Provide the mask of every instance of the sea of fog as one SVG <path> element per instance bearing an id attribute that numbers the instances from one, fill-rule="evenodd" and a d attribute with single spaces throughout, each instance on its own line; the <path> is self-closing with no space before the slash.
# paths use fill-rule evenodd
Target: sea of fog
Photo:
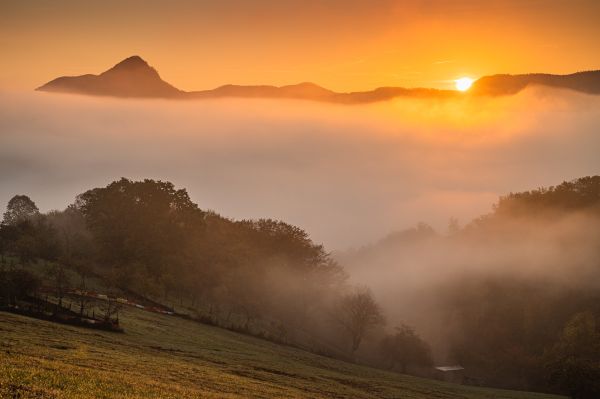
<path id="1" fill-rule="evenodd" d="M 204 209 L 212 209 L 225 216 L 236 218 L 278 218 L 306 229 L 315 240 L 332 250 L 367 244 L 391 232 L 424 222 L 443 232 L 451 216 L 464 223 L 489 210 L 499 195 L 549 185 L 600 172 L 600 98 L 563 91 L 532 89 L 515 96 L 496 98 L 468 98 L 453 100 L 402 99 L 371 105 L 336 105 L 290 100 L 227 99 L 203 101 L 129 100 L 42 93 L 0 92 L 0 208 L 15 194 L 28 194 L 43 211 L 66 208 L 81 191 L 104 185 L 120 177 L 163 179 L 188 189 L 192 199 Z"/>

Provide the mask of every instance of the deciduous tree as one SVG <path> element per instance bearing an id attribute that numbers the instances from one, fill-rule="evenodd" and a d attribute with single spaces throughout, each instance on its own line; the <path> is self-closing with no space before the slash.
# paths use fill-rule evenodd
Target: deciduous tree
<path id="1" fill-rule="evenodd" d="M 349 335 L 351 340 L 351 352 L 354 353 L 359 347 L 363 339 L 368 332 L 377 326 L 385 324 L 385 320 L 379 306 L 374 299 L 370 291 L 366 288 L 358 288 L 353 292 L 343 297 L 336 311 L 335 318 Z"/>

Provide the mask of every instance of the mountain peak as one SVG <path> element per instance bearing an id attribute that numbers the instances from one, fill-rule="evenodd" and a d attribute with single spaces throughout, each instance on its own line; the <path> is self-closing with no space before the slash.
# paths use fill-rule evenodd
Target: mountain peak
<path id="1" fill-rule="evenodd" d="M 135 55 L 121 61 L 108 70 L 98 75 L 67 76 L 58 78 L 42 86 L 38 90 L 47 91 L 64 92 L 122 97 L 143 97 L 172 98 L 181 95 L 181 91 L 161 79 L 157 71 L 139 56 Z"/>
<path id="2" fill-rule="evenodd" d="M 144 59 L 137 55 L 133 55 L 123 60 L 116 65 L 123 65 L 123 66 L 127 65 L 131 65 L 133 66 L 137 65 L 142 66 L 147 66 L 148 64 Z"/>
<path id="3" fill-rule="evenodd" d="M 139 69 L 152 69 L 148 63 L 138 55 L 134 55 L 127 58 L 118 63 L 113 67 L 109 70 L 120 70 L 127 71 Z"/>

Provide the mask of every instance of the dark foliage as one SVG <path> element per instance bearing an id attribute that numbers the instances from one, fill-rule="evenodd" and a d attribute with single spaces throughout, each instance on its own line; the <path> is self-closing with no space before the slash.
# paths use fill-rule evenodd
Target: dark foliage
<path id="1" fill-rule="evenodd" d="M 433 361 L 430 346 L 409 326 L 403 325 L 396 328 L 396 333 L 387 335 L 380 341 L 380 348 L 381 354 L 385 361 L 389 363 L 390 368 L 398 367 L 402 373 L 406 373 L 410 367 L 423 367 L 425 368 L 433 366 Z"/>
<path id="2" fill-rule="evenodd" d="M 16 195 L 10 199 L 6 211 L 3 216 L 2 224 L 10 226 L 15 225 L 23 221 L 28 220 L 39 214 L 39 211 L 35 203 L 26 195 Z"/>
<path id="3" fill-rule="evenodd" d="M 574 399 L 591 399 L 600 397 L 600 318 L 589 311 L 576 314 L 567 322 L 558 340 L 546 355 L 546 366 L 550 374 L 550 379 L 553 384 L 570 395 Z"/>
<path id="4" fill-rule="evenodd" d="M 12 214 L 28 216 L 11 217 L 0 229 L 2 251 L 17 256 L 25 263 L 38 259 L 51 261 L 46 268 L 46 275 L 60 302 L 66 291 L 74 284 L 85 290 L 88 276 L 101 276 L 111 287 L 156 300 L 164 304 L 184 306 L 196 313 L 195 318 L 210 320 L 214 324 L 280 339 L 292 339 L 286 332 L 300 328 L 311 330 L 311 324 L 321 323 L 330 297 L 334 297 L 346 278 L 345 272 L 320 245 L 313 243 L 305 231 L 283 222 L 269 219 L 232 221 L 213 212 L 200 210 L 184 189 L 176 189 L 172 183 L 152 180 L 134 181 L 123 178 L 104 187 L 92 189 L 78 196 L 74 204 L 63 211 L 53 211 L 45 215 L 21 210 L 30 208 L 16 205 L 22 199 L 11 201 Z M 79 276 L 77 283 L 69 280 L 66 268 L 75 271 Z"/>
<path id="5" fill-rule="evenodd" d="M 36 294 L 40 286 L 40 280 L 31 273 L 25 270 L 17 269 L 15 270 L 0 270 L 0 304 L 9 305 L 7 304 L 15 305 L 18 299 L 23 299 Z"/>

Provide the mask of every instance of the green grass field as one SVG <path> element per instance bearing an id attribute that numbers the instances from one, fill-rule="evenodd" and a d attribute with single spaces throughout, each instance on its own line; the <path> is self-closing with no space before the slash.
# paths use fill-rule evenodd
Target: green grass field
<path id="1" fill-rule="evenodd" d="M 0 312 L 0 398 L 268 398 L 275 397 L 296 398 L 471 398 L 559 398 L 556 396 L 462 386 L 406 376 L 343 362 L 217 328 L 170 316 L 165 316 L 128 308 L 122 312 L 121 321 L 127 332 L 122 334 L 73 327 Z"/>

